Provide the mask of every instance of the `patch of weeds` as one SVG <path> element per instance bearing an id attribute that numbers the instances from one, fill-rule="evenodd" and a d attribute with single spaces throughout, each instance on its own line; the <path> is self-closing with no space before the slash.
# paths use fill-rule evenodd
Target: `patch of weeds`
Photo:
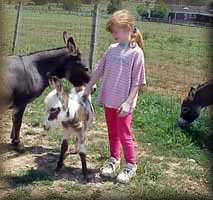
<path id="1" fill-rule="evenodd" d="M 65 179 L 62 179 L 58 185 L 60 187 L 64 190 L 69 191 L 73 191 L 81 193 L 82 192 L 86 192 L 88 190 L 88 186 L 84 185 L 69 181 Z"/>
<path id="2" fill-rule="evenodd" d="M 36 185 L 40 187 L 41 186 L 52 186 L 53 185 L 53 181 L 51 180 L 45 180 L 41 181 L 36 181 L 35 184 Z"/>
<path id="3" fill-rule="evenodd" d="M 156 34 L 155 33 L 147 32 L 143 32 L 143 38 L 144 40 L 148 40 L 156 38 Z"/>
<path id="4" fill-rule="evenodd" d="M 204 174 L 203 171 L 200 170 L 192 167 L 190 164 L 188 164 L 182 168 L 178 168 L 176 171 L 178 174 L 185 175 L 192 177 L 194 179 L 198 179 L 196 180 L 202 179 L 206 179 L 207 177 L 205 176 L 208 176 Z"/>
<path id="5" fill-rule="evenodd" d="M 169 164 L 165 162 L 161 163 L 161 165 L 162 169 L 167 170 L 171 169 L 170 168 Z"/>
<path id="6" fill-rule="evenodd" d="M 30 194 L 31 190 L 29 188 L 23 187 L 19 187 L 15 189 L 14 192 L 10 193 L 6 199 L 11 200 L 17 200 L 15 199 L 19 200 L 23 200 L 26 199 L 24 200 L 30 199 Z"/>
<path id="7" fill-rule="evenodd" d="M 106 161 L 104 160 L 108 159 L 109 156 L 108 143 L 107 141 L 101 141 L 95 144 L 88 144 L 88 151 L 93 153 L 94 154 L 98 154 L 98 160 L 102 160 Z"/>
<path id="8" fill-rule="evenodd" d="M 175 35 L 172 34 L 168 39 L 168 42 L 173 43 L 182 43 L 184 40 L 184 38 L 179 36 Z"/>
<path id="9" fill-rule="evenodd" d="M 146 183 L 148 183 L 150 180 L 154 182 L 158 182 L 164 179 L 165 179 L 165 174 L 164 176 L 163 170 L 160 165 L 156 165 L 152 159 L 147 157 L 140 159 L 138 163 L 138 167 L 136 180 L 139 182 Z"/>
<path id="10" fill-rule="evenodd" d="M 147 78 L 147 84 L 149 84 L 149 86 L 157 84 L 162 80 L 158 77 L 154 76 L 150 76 L 148 77 Z"/>

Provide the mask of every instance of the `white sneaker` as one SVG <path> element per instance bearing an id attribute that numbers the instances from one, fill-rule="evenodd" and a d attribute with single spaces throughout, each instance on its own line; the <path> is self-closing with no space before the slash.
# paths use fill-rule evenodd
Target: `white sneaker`
<path id="1" fill-rule="evenodd" d="M 112 157 L 110 157 L 105 163 L 103 167 L 102 166 L 100 174 L 105 177 L 114 178 L 116 175 L 116 171 L 120 169 L 120 158 L 118 161 L 116 158 Z"/>
<path id="2" fill-rule="evenodd" d="M 117 177 L 117 181 L 121 183 L 128 183 L 132 177 L 134 177 L 136 175 L 137 165 L 135 164 L 127 163 L 125 168 L 121 171 Z"/>

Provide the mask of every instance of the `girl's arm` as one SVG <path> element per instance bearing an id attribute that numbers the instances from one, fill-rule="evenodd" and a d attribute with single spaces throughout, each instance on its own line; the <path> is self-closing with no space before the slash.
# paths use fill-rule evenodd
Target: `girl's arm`
<path id="1" fill-rule="evenodd" d="M 94 84 L 98 81 L 100 77 L 95 73 L 93 73 L 91 79 L 88 84 L 87 83 L 86 89 L 91 90 Z"/>
<path id="2" fill-rule="evenodd" d="M 142 86 L 133 86 L 131 89 L 130 93 L 126 101 L 122 104 L 118 110 L 120 118 L 121 117 L 122 117 L 128 114 L 131 109 L 135 98 L 138 93 L 138 92 L 141 87 Z"/>
<path id="3" fill-rule="evenodd" d="M 106 60 L 107 54 L 109 50 L 109 47 L 107 50 L 99 61 L 97 65 L 96 64 L 96 68 L 95 70 L 92 74 L 91 79 L 87 85 L 86 86 L 85 91 L 83 96 L 89 96 L 90 93 L 93 86 L 100 78 L 101 77 L 102 77 L 104 73 L 104 69 Z"/>
<path id="4" fill-rule="evenodd" d="M 135 58 L 133 66 L 132 75 L 132 81 L 129 95 L 125 102 L 123 103 L 119 109 L 119 115 L 120 117 L 124 116 L 129 113 L 133 105 L 134 101 L 135 98 L 138 93 L 138 92 L 141 87 L 142 86 L 146 84 L 145 74 L 144 61 L 144 56 L 142 51 L 140 52 L 138 52 Z"/>
<path id="5" fill-rule="evenodd" d="M 131 89 L 130 93 L 126 101 L 127 103 L 131 105 L 133 103 L 134 99 L 136 96 L 140 88 L 140 86 L 133 86 Z"/>

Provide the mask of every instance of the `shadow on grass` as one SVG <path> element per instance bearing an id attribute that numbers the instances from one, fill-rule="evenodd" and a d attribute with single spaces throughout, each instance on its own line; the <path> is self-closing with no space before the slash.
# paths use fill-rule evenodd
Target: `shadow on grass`
<path id="1" fill-rule="evenodd" d="M 21 186 L 25 186 L 33 184 L 37 182 L 45 182 L 57 180 L 64 179 L 64 178 L 68 180 L 77 182 L 82 184 L 86 183 L 83 177 L 81 166 L 77 167 L 68 166 L 68 164 L 66 164 L 62 167 L 61 171 L 56 174 L 55 175 L 55 170 L 59 157 L 59 153 L 58 151 L 54 149 L 44 148 L 40 146 L 35 146 L 31 147 L 26 147 L 25 149 L 25 153 L 29 153 L 34 154 L 34 161 L 37 165 L 37 169 L 32 169 L 34 168 L 27 170 L 19 171 L 15 173 L 11 173 L 1 174 L 1 178 L 12 188 L 16 188 Z M 100 182 L 100 179 L 95 175 L 99 172 L 95 169 L 88 168 L 89 183 L 90 182 Z M 10 159 L 23 155 L 23 153 L 18 153 L 14 151 L 14 154 L 13 154 L 7 158 Z M 12 148 L 10 144 L 4 144 L 5 148 L 4 149 L 8 148 Z M 77 155 L 71 155 L 67 154 L 67 156 L 79 156 Z M 80 161 L 80 156 L 79 159 Z"/>

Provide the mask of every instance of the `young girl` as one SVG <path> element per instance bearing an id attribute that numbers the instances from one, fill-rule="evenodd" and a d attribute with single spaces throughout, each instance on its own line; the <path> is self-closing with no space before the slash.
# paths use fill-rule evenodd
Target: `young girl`
<path id="1" fill-rule="evenodd" d="M 139 31 L 134 24 L 134 18 L 128 10 L 119 10 L 112 15 L 109 19 L 106 26 L 106 30 L 111 33 L 117 43 L 111 44 L 97 65 L 96 70 L 93 72 L 92 77 L 85 90 L 84 96 L 89 96 L 92 87 L 100 77 L 102 78 L 102 82 L 98 99 L 98 104 L 104 107 L 106 123 L 107 123 L 110 152 L 110 157 L 101 169 L 101 175 L 105 177 L 115 177 L 116 173 L 120 166 L 120 147 L 122 144 L 126 164 L 122 171 L 121 170 L 117 177 L 117 181 L 123 183 L 127 183 L 136 173 L 137 168 L 131 129 L 132 112 L 136 105 L 139 87 L 146 83 L 145 76 L 143 46 L 143 40 Z"/>

